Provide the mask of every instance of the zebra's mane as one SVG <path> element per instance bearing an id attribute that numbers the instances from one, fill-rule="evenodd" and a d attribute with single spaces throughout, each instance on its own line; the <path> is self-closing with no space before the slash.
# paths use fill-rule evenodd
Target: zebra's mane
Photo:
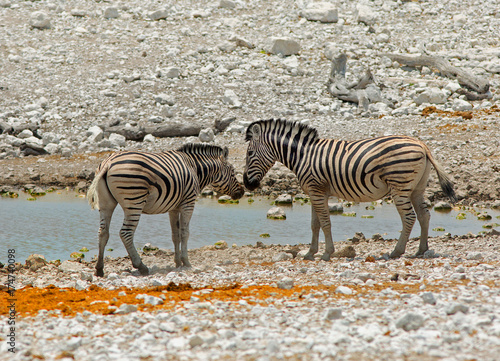
<path id="1" fill-rule="evenodd" d="M 270 132 L 276 128 L 298 129 L 298 132 L 305 136 L 305 135 L 309 135 L 311 141 L 318 139 L 318 133 L 316 129 L 306 125 L 297 122 L 289 121 L 282 119 L 270 119 L 266 120 L 261 120 L 252 122 L 248 127 L 246 133 L 245 137 L 245 141 L 250 141 L 252 138 L 252 134 L 250 129 L 256 124 L 260 125 L 261 129 L 266 132 Z"/>
<path id="2" fill-rule="evenodd" d="M 200 143 L 189 143 L 183 145 L 176 150 L 188 154 L 198 154 L 216 156 L 221 156 L 224 154 L 224 150 L 218 146 Z"/>

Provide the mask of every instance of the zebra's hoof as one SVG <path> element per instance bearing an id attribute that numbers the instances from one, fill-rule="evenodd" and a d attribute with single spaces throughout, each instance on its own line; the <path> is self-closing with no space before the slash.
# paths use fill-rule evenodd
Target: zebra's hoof
<path id="1" fill-rule="evenodd" d="M 314 260 L 314 256 L 313 254 L 309 254 L 309 253 L 305 255 L 303 259 L 306 260 L 312 261 Z"/>
<path id="2" fill-rule="evenodd" d="M 96 269 L 95 275 L 98 277 L 104 277 L 104 274 L 103 269 Z"/>
<path id="3" fill-rule="evenodd" d="M 414 257 L 419 258 L 423 257 L 425 253 L 428 249 L 424 250 L 420 250 L 420 248 L 415 255 L 414 256 Z"/>
<path id="4" fill-rule="evenodd" d="M 394 251 L 390 254 L 390 258 L 392 259 L 396 259 L 400 258 L 403 253 L 402 252 L 398 252 Z"/>
<path id="5" fill-rule="evenodd" d="M 321 257 L 322 260 L 325 261 L 330 261 L 330 254 L 328 253 L 324 253 Z"/>
<path id="6" fill-rule="evenodd" d="M 138 267 L 137 267 L 140 273 L 140 274 L 144 276 L 149 275 L 149 269 L 143 264 L 142 264 Z"/>

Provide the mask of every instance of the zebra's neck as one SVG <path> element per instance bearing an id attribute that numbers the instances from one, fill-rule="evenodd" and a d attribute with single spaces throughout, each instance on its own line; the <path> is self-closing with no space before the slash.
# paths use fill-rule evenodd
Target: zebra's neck
<path id="1" fill-rule="evenodd" d="M 308 139 L 307 135 L 299 134 L 292 134 L 290 136 L 278 137 L 270 137 L 270 143 L 277 161 L 280 162 L 296 174 L 300 168 L 301 163 L 305 160 L 304 154 L 309 151 L 310 147 L 316 142 Z"/>
<path id="2" fill-rule="evenodd" d="M 220 169 L 218 161 L 212 157 L 207 156 L 202 154 L 185 154 L 187 160 L 190 165 L 194 170 L 198 179 L 198 182 L 200 187 L 200 191 L 207 186 L 212 183 L 214 176 Z"/>

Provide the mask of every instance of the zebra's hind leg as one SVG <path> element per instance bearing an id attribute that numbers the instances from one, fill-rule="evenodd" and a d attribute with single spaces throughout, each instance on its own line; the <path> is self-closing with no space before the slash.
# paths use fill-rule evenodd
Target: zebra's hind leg
<path id="1" fill-rule="evenodd" d="M 180 234 L 180 214 L 179 210 L 171 210 L 169 212 L 170 226 L 171 224 L 172 241 L 174 245 L 174 259 L 176 267 L 181 267 L 182 265 L 180 250 L 181 235 Z"/>
<path id="2" fill-rule="evenodd" d="M 117 203 L 113 199 L 114 203 L 109 205 L 107 208 L 101 208 L 99 212 L 100 214 L 100 227 L 98 232 L 99 244 L 99 248 L 98 259 L 96 265 L 96 270 L 95 275 L 99 277 L 104 277 L 103 267 L 104 269 L 104 253 L 109 237 L 109 228 L 112 215 Z"/>
<path id="3" fill-rule="evenodd" d="M 395 248 L 389 257 L 393 258 L 398 258 L 405 253 L 406 247 L 407 242 L 416 219 L 412 204 L 409 195 L 398 194 L 393 196 L 395 204 L 402 221 L 403 228 L 400 236 Z"/>
<path id="4" fill-rule="evenodd" d="M 133 240 L 134 234 L 138 224 L 140 218 L 141 212 L 134 211 L 133 213 L 126 209 L 124 209 L 125 216 L 124 217 L 124 221 L 122 227 L 120 231 L 120 236 L 122 241 L 125 246 L 134 267 L 134 268 L 138 269 L 141 275 L 149 275 L 149 270 L 143 263 L 134 245 Z"/>
<path id="5" fill-rule="evenodd" d="M 312 237 L 310 249 L 304 257 L 304 260 L 314 260 L 314 256 L 318 251 L 319 247 L 318 243 L 319 239 L 320 223 L 316 213 L 315 209 L 312 205 L 311 208 L 311 221 Z"/>
<path id="6" fill-rule="evenodd" d="M 412 195 L 411 200 L 416 213 L 418 221 L 420 225 L 421 229 L 420 241 L 419 248 L 415 256 L 422 256 L 428 249 L 428 234 L 430 217 L 430 213 L 424 201 L 423 190 L 417 193 L 416 190 Z"/>

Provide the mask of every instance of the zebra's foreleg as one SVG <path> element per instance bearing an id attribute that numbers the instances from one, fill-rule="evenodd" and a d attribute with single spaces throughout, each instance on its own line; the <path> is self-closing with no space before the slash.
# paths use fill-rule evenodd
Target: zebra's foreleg
<path id="1" fill-rule="evenodd" d="M 312 205 L 311 208 L 311 221 L 312 237 L 310 249 L 304 257 L 304 260 L 314 260 L 314 256 L 318 251 L 319 248 L 318 243 L 319 239 L 320 223 L 316 213 L 315 209 Z"/>
<path id="2" fill-rule="evenodd" d="M 180 217 L 180 221 L 181 249 L 181 257 L 182 265 L 186 267 L 192 267 L 188 259 L 188 249 L 187 247 L 189 235 L 189 224 L 192 216 L 194 204 L 190 204 L 183 207 L 181 211 Z"/>
<path id="3" fill-rule="evenodd" d="M 329 261 L 331 256 L 334 252 L 334 247 L 332 237 L 330 216 L 328 208 L 328 197 L 326 193 L 322 192 L 315 194 L 311 192 L 311 203 L 324 235 L 325 239 L 325 252 L 320 258 L 325 261 Z"/>
<path id="4" fill-rule="evenodd" d="M 406 245 L 410 235 L 412 229 L 416 219 L 412 204 L 409 197 L 406 195 L 394 195 L 394 202 L 402 220 L 402 224 L 403 228 L 398 241 L 395 248 L 389 257 L 393 258 L 398 258 L 405 253 Z"/>
<path id="5" fill-rule="evenodd" d="M 99 248 L 98 259 L 96 265 L 96 271 L 95 275 L 99 277 L 104 277 L 103 267 L 104 269 L 104 253 L 109 237 L 109 227 L 113 212 L 116 206 L 116 201 L 111 208 L 101 208 L 99 212 L 100 214 L 100 227 L 98 232 L 99 244 Z"/>
<path id="6" fill-rule="evenodd" d="M 172 236 L 172 241 L 174 245 L 174 259 L 176 267 L 181 267 L 182 265 L 180 249 L 181 236 L 180 233 L 180 212 L 177 210 L 173 210 L 169 212 L 170 221 Z"/>
<path id="7" fill-rule="evenodd" d="M 428 231 L 429 227 L 430 213 L 425 202 L 422 189 L 422 191 L 417 193 L 416 191 L 413 193 L 411 198 L 412 204 L 417 215 L 417 218 L 421 228 L 421 231 L 419 248 L 415 256 L 422 256 L 428 249 Z"/>
<path id="8" fill-rule="evenodd" d="M 136 228 L 140 218 L 141 213 L 129 213 L 124 209 L 125 214 L 124 221 L 122 227 L 120 231 L 120 236 L 122 241 L 125 246 L 134 268 L 138 269 L 141 275 L 149 275 L 149 270 L 143 263 L 135 247 L 134 246 L 133 239 Z"/>

